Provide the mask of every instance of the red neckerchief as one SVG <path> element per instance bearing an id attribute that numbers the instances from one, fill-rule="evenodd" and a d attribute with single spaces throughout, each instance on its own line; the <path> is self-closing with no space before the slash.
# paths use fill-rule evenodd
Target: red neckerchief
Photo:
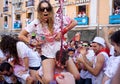
<path id="1" fill-rule="evenodd" d="M 110 57 L 109 52 L 110 52 L 108 48 L 102 48 L 96 55 L 96 57 L 99 53 L 104 52 L 106 52 Z"/>

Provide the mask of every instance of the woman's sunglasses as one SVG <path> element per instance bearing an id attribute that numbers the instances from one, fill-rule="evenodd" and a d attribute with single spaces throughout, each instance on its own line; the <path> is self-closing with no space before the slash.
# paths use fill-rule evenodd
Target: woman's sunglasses
<path id="1" fill-rule="evenodd" d="M 44 12 L 45 10 L 49 12 L 52 10 L 50 7 L 43 7 L 39 9 L 41 10 L 39 11 Z"/>

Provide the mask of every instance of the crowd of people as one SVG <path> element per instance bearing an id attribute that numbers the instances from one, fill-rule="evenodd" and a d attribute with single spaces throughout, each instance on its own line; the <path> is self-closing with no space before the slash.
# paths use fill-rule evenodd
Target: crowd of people
<path id="1" fill-rule="evenodd" d="M 78 15 L 79 19 L 81 17 L 86 17 L 86 15 L 85 11 L 81 11 L 81 13 L 80 11 Z"/>
<path id="2" fill-rule="evenodd" d="M 103 28 L 104 38 L 102 37 L 95 37 L 91 42 L 85 41 L 81 41 L 80 36 L 80 32 L 76 33 L 75 37 L 69 42 L 64 41 L 63 37 L 65 33 L 66 33 L 70 30 L 75 26 L 78 25 L 76 21 L 68 17 L 64 16 L 63 19 L 63 28 L 61 31 L 60 26 L 61 28 L 60 18 L 58 15 L 54 15 L 54 13 L 53 9 L 51 5 L 48 1 L 44 0 L 39 3 L 37 10 L 37 19 L 34 20 L 23 29 L 19 34 L 17 38 L 7 35 L 3 35 L 1 36 L 0 47 L 0 74 L 2 78 L 0 83 L 5 84 L 120 84 L 119 79 L 120 75 L 119 71 L 120 67 L 119 62 L 120 64 L 120 30 L 116 31 L 113 32 L 113 31 L 107 28 Z M 110 36 L 111 43 L 110 44 L 109 37 Z"/>

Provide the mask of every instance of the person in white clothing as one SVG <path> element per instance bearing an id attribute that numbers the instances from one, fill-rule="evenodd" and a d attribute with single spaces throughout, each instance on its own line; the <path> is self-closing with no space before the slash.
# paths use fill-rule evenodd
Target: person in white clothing
<path id="1" fill-rule="evenodd" d="M 86 58 L 87 50 L 85 47 L 82 47 L 80 51 L 80 52 L 82 56 L 78 58 L 78 60 L 79 62 L 83 63 L 84 67 L 92 74 L 92 84 L 101 84 L 102 82 L 102 80 L 105 68 L 106 68 L 107 61 L 109 57 L 108 56 L 108 55 L 104 49 L 105 47 L 105 42 L 103 38 L 101 37 L 95 37 L 91 45 L 93 49 L 95 54 L 93 62 L 91 62 Z"/>
<path id="2" fill-rule="evenodd" d="M 43 77 L 45 84 L 49 84 L 51 80 L 53 80 L 55 64 L 55 59 L 54 61 L 55 55 L 55 54 L 59 49 L 60 51 L 61 45 L 61 40 L 60 42 L 61 35 L 64 35 L 67 31 L 71 29 L 76 25 L 77 25 L 77 22 L 74 20 L 64 16 L 63 19 L 63 30 L 61 30 L 61 18 L 59 18 L 59 14 L 54 15 L 53 8 L 51 4 L 47 0 L 43 0 L 38 4 L 37 13 L 37 19 L 34 20 L 20 32 L 18 38 L 23 41 L 35 47 L 40 46 L 41 48 L 41 55 L 42 53 L 41 57 L 43 61 L 42 60 L 43 73 L 44 73 Z M 69 66 L 71 67 L 68 67 L 70 71 L 74 76 L 77 79 L 81 78 L 79 76 L 79 72 L 76 73 L 76 69 L 77 70 L 74 64 L 74 63 L 71 62 L 73 60 L 69 59 L 72 60 L 68 62 L 70 62 Z M 32 33 L 34 32 L 36 36 L 35 35 L 35 40 L 33 43 L 32 39 L 30 39 L 26 36 L 31 33 Z"/>
<path id="3" fill-rule="evenodd" d="M 119 46 L 120 43 L 119 42 L 120 35 L 120 31 L 116 31 L 118 32 L 113 33 L 111 37 L 110 36 L 111 42 L 112 44 L 109 43 L 110 46 L 111 44 L 111 49 L 109 50 L 112 50 L 111 56 L 112 55 L 109 60 L 106 68 L 105 73 L 104 71 L 105 74 L 103 78 L 102 84 L 111 84 L 111 82 L 115 75 L 120 65 L 120 53 L 119 49 L 120 51 Z M 109 37 L 106 35 L 105 33 L 105 37 Z"/>
<path id="4" fill-rule="evenodd" d="M 26 84 L 31 84 L 34 82 L 34 78 L 35 76 L 34 75 L 37 69 L 38 70 L 40 68 L 41 64 L 41 60 L 39 56 L 41 56 L 36 52 L 34 51 L 25 44 L 24 42 L 20 41 L 19 40 L 12 37 L 8 35 L 6 35 L 2 37 L 0 44 L 1 49 L 3 52 L 4 53 L 9 52 L 9 58 L 13 58 L 13 60 L 11 60 L 11 63 L 14 69 L 14 72 L 16 76 L 26 81 Z"/>
<path id="5" fill-rule="evenodd" d="M 2 64 L 1 62 L 0 69 L 0 73 L 1 71 L 0 76 L 2 74 L 4 78 L 4 83 L 1 83 L 0 81 L 0 84 L 21 84 L 21 83 L 18 78 L 14 75 L 14 70 L 11 64 L 7 62 L 3 62 Z"/>
<path id="6" fill-rule="evenodd" d="M 110 84 L 112 79 L 114 76 L 119 66 L 120 62 L 120 56 L 111 56 L 109 60 L 108 61 L 108 65 L 107 63 L 106 68 L 104 74 L 105 74 L 102 81 L 102 84 Z"/>
<path id="7" fill-rule="evenodd" d="M 1 49 L 0 50 L 0 64 L 4 61 L 8 60 L 7 59 L 7 58 L 4 53 L 3 53 Z"/>
<path id="8" fill-rule="evenodd" d="M 81 66 L 82 69 L 80 71 L 80 78 L 79 83 L 82 84 L 92 84 L 92 80 L 91 77 L 92 79 L 92 74 L 83 67 Z M 94 51 L 91 49 L 89 49 L 87 55 L 86 54 L 87 59 L 91 62 L 95 59 L 93 59 L 94 57 Z"/>
<path id="9" fill-rule="evenodd" d="M 116 72 L 116 73 L 112 79 L 111 84 L 119 84 L 120 82 L 120 78 L 119 80 L 120 76 L 120 65 L 118 69 Z"/>
<path id="10" fill-rule="evenodd" d="M 114 33 L 111 37 L 112 44 L 114 47 L 115 52 L 115 56 L 120 56 L 120 30 L 118 30 L 118 31 Z M 120 76 L 120 65 L 119 63 L 118 68 L 113 78 L 112 79 L 111 84 L 119 84 L 120 82 L 120 78 L 119 80 Z"/>

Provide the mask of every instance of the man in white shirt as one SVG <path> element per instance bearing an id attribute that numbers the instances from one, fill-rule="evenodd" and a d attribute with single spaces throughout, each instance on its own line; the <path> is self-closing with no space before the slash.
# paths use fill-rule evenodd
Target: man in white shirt
<path id="1" fill-rule="evenodd" d="M 102 84 L 111 84 L 111 80 L 113 79 L 115 74 L 116 74 L 117 70 L 120 65 L 120 30 L 118 31 L 113 34 L 112 34 L 111 38 L 111 42 L 114 47 L 114 52 L 113 56 L 111 56 L 108 62 L 105 72 L 104 71 L 105 74 L 103 78 Z M 115 83 L 113 84 L 117 84 L 119 83 Z M 110 48 L 110 50 L 111 50 L 111 49 Z M 115 79 L 114 78 L 114 80 L 115 80 Z M 117 80 L 117 79 L 116 78 L 116 80 Z"/>
<path id="2" fill-rule="evenodd" d="M 108 56 L 107 52 L 103 49 L 105 49 L 105 42 L 103 38 L 101 37 L 95 37 L 92 43 L 92 47 L 94 51 L 95 54 L 94 59 L 92 64 L 90 61 L 88 61 L 86 57 L 87 53 L 87 49 L 83 48 L 81 48 L 80 52 L 82 55 L 79 59 L 78 57 L 78 61 L 82 63 L 83 63 L 83 64 L 88 71 L 92 74 L 92 84 L 101 84 L 102 83 L 102 79 L 103 77 L 106 64 L 107 64 Z"/>

